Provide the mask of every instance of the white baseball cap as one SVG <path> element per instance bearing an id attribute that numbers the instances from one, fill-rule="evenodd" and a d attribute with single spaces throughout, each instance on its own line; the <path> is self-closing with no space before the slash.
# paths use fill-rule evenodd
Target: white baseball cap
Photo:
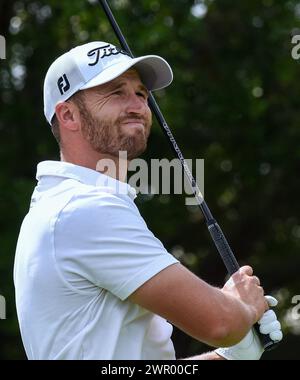
<path id="1" fill-rule="evenodd" d="M 91 88 L 108 82 L 116 78 L 134 66 L 139 73 L 142 81 L 149 91 L 161 89 L 168 86 L 173 81 L 173 73 L 171 68 L 167 62 L 161 57 L 154 55 L 149 55 L 136 58 L 132 58 L 124 51 L 111 44 L 99 41 L 95 41 L 76 47 L 72 49 L 55 60 L 49 68 L 44 81 L 44 114 L 50 125 L 55 112 L 55 108 L 58 103 L 65 101 L 80 90 Z"/>

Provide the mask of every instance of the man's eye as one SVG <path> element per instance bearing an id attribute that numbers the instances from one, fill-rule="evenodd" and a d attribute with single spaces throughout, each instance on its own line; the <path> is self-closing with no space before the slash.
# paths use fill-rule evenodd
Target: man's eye
<path id="1" fill-rule="evenodd" d="M 136 92 L 137 96 L 144 98 L 142 99 L 147 99 L 147 95 L 145 93 L 141 92 L 137 92 L 137 94 Z"/>

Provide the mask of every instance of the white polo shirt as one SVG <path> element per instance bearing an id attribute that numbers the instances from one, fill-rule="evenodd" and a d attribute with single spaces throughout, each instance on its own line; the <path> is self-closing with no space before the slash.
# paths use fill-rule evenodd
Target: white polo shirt
<path id="1" fill-rule="evenodd" d="M 135 190 L 128 185 L 89 169 L 63 162 L 47 161 L 38 165 L 37 175 L 38 183 L 32 197 L 30 209 L 23 222 L 18 241 L 15 260 L 14 277 L 18 318 L 24 346 L 29 359 L 142 359 L 146 360 L 163 359 L 175 359 L 174 347 L 171 340 L 172 326 L 162 318 L 128 301 L 128 296 L 157 273 L 178 261 L 166 251 L 162 244 L 149 230 L 134 203 Z"/>

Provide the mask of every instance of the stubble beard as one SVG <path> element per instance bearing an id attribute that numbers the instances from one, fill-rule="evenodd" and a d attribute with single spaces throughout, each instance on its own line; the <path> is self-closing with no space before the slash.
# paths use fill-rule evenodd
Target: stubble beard
<path id="1" fill-rule="evenodd" d="M 147 149 L 147 143 L 150 132 L 151 120 L 143 120 L 145 127 L 145 131 L 140 131 L 133 135 L 126 135 L 122 129 L 122 122 L 125 118 L 120 118 L 115 122 L 108 120 L 99 120 L 91 115 L 85 107 L 81 107 L 80 111 L 82 123 L 82 130 L 83 136 L 90 144 L 93 149 L 94 150 L 102 154 L 106 154 L 118 158 L 119 156 L 119 152 L 127 152 L 127 159 L 131 160 L 142 154 Z"/>

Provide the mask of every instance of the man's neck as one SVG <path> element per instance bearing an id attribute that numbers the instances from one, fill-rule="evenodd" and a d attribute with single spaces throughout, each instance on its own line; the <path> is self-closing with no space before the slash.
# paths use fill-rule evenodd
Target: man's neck
<path id="1" fill-rule="evenodd" d="M 102 154 L 97 152 L 93 152 L 92 154 L 84 155 L 79 155 L 73 156 L 61 151 L 60 155 L 61 157 L 61 161 L 70 163 L 97 171 L 103 174 L 111 177 L 122 182 L 126 182 L 127 178 L 127 173 L 129 162 L 126 157 L 122 153 L 117 157 L 106 154 Z"/>

